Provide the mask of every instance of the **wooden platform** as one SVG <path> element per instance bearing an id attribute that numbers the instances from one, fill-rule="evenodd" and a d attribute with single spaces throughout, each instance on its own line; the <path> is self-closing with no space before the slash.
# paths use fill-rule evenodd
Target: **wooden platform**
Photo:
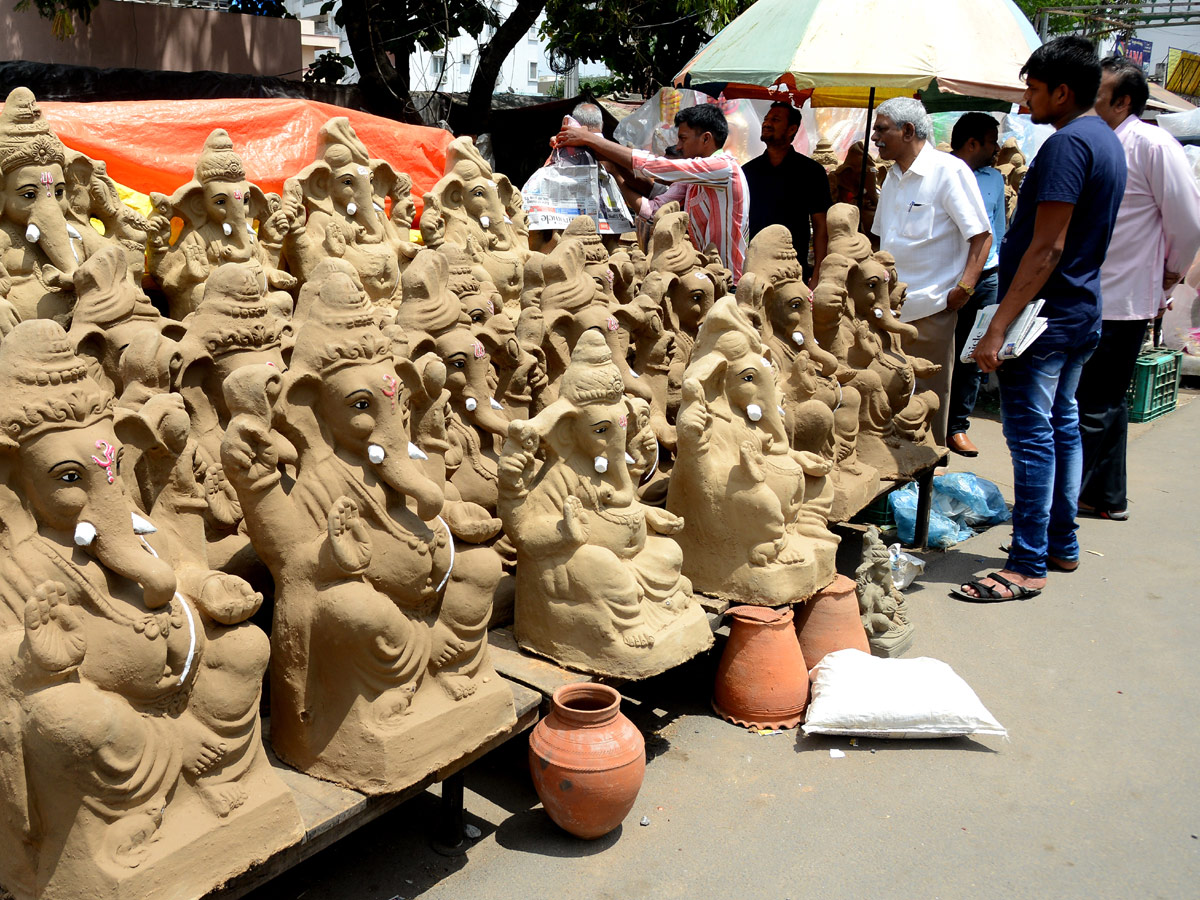
<path id="1" fill-rule="evenodd" d="M 307 776 L 286 766 L 271 756 L 272 762 L 281 778 L 294 795 L 305 827 L 305 836 L 301 841 L 227 883 L 224 887 L 208 895 L 211 900 L 234 900 L 242 897 L 349 834 L 427 790 L 431 785 L 456 776 L 468 765 L 507 741 L 529 730 L 539 719 L 542 694 L 509 679 L 515 702 L 517 721 L 512 728 L 446 767 L 400 792 L 383 796 L 369 797 L 352 790 Z"/>
<path id="2" fill-rule="evenodd" d="M 488 633 L 489 651 L 493 665 L 503 677 L 537 691 L 544 697 L 548 698 L 560 687 L 571 684 L 596 682 L 617 686 L 623 683 L 622 679 L 608 678 L 570 670 L 555 663 L 522 650 L 515 639 L 510 626 L 492 628 Z M 721 626 L 724 614 L 731 604 L 727 601 L 695 593 L 695 598 L 704 610 L 710 626 L 715 634 Z"/>

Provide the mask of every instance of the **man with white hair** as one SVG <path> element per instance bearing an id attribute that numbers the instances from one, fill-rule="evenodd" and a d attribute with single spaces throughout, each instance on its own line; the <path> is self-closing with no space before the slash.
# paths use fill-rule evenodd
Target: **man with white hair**
<path id="1" fill-rule="evenodd" d="M 895 161 L 884 180 L 872 229 L 880 238 L 880 247 L 894 256 L 899 277 L 908 285 L 907 298 L 900 318 L 917 326 L 920 337 L 903 348 L 907 354 L 922 357 L 942 367 L 936 374 L 918 380 L 916 391 L 933 390 L 942 402 L 931 428 L 937 444 L 946 445 L 949 410 L 948 398 L 953 366 L 958 309 L 968 301 L 981 277 L 992 241 L 990 224 L 976 178 L 968 165 L 957 157 L 936 150 L 931 142 L 932 122 L 920 100 L 893 97 L 878 106 L 872 136 L 881 157 Z"/>
<path id="2" fill-rule="evenodd" d="M 603 122 L 601 109 L 594 103 L 584 102 L 575 106 L 571 114 L 572 118 L 582 127 L 593 133 L 599 134 L 603 132 Z"/>

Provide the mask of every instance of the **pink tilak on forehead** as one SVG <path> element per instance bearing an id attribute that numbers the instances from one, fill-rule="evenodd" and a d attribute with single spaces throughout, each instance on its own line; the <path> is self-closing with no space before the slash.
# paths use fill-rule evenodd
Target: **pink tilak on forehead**
<path id="1" fill-rule="evenodd" d="M 486 352 L 484 347 L 480 341 L 476 340 L 474 343 L 474 356 L 476 359 L 480 359 L 484 358 Z"/>
<path id="2" fill-rule="evenodd" d="M 393 376 L 389 374 L 383 374 L 384 387 L 382 390 L 383 395 L 389 398 L 393 410 L 395 409 L 398 384 L 397 379 Z"/>
<path id="3" fill-rule="evenodd" d="M 618 422 L 619 426 L 623 428 L 627 427 L 627 417 L 625 414 L 621 414 L 618 418 Z"/>
<path id="4" fill-rule="evenodd" d="M 96 441 L 95 447 L 103 451 L 103 458 L 93 455 L 91 458 L 97 465 L 106 470 L 107 482 L 112 485 L 115 481 L 115 476 L 113 470 L 115 464 L 116 454 L 116 447 L 103 440 Z"/>
<path id="5" fill-rule="evenodd" d="M 233 195 L 235 200 L 243 200 L 243 192 L 240 190 L 234 190 Z"/>
<path id="6" fill-rule="evenodd" d="M 617 331 L 619 327 L 619 324 L 615 318 L 611 316 L 607 318 L 606 324 L 609 331 Z"/>
<path id="7" fill-rule="evenodd" d="M 41 174 L 40 178 L 40 182 L 47 187 L 47 197 L 52 198 L 52 186 L 54 181 L 53 176 L 50 172 L 46 171 Z"/>

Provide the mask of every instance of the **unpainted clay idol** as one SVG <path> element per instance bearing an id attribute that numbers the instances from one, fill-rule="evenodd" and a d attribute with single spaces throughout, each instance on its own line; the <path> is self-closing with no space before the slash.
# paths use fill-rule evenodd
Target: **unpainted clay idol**
<path id="1" fill-rule="evenodd" d="M 212 571 L 191 546 L 177 546 L 131 498 L 132 462 L 114 427 L 113 395 L 92 381 L 60 325 L 38 319 L 20 324 L 0 346 L 0 463 L 4 475 L 0 498 L 4 545 L 0 573 L 0 882 L 18 898 L 156 899 L 167 896 L 199 896 L 302 837 L 303 831 L 297 806 L 265 757 L 258 714 L 261 684 L 270 653 L 267 637 L 248 620 L 263 601 L 242 579 Z M 167 439 L 164 462 L 168 471 L 180 454 L 187 418 L 177 399 L 140 421 L 141 430 Z"/>
<path id="2" fill-rule="evenodd" d="M 492 599 L 479 583 L 502 575 L 493 554 L 476 570 L 456 545 L 445 516 L 447 489 L 442 475 L 413 440 L 410 422 L 435 420 L 448 399 L 445 364 L 431 355 L 413 361 L 404 352 L 400 334 L 385 334 L 375 322 L 375 309 L 346 273 L 330 269 L 298 333 L 288 372 L 250 366 L 233 373 L 223 388 L 232 417 L 221 449 L 225 473 L 236 489 L 253 545 L 274 576 L 276 588 L 271 676 L 271 741 L 279 757 L 306 773 L 373 794 L 397 791 L 465 755 L 511 725 L 515 718 L 512 694 L 488 661 L 486 634 Z M 270 433 L 274 426 L 298 449 L 294 478 L 285 478 Z M 429 425 L 424 432 L 435 437 L 445 429 Z"/>
<path id="3" fill-rule="evenodd" d="M 817 454 L 792 450 L 781 412 L 776 367 L 751 322 L 732 296 L 716 302 L 700 329 L 691 362 L 684 374 L 682 403 L 678 418 L 678 450 L 667 496 L 667 508 L 685 521 L 676 538 L 683 550 L 684 570 L 698 591 L 748 604 L 775 606 L 801 602 L 833 581 L 836 537 L 804 516 L 806 478 L 822 478 L 830 472 L 831 462 Z"/>
<path id="4" fill-rule="evenodd" d="M 579 338 L 555 402 L 529 421 L 513 421 L 500 463 L 500 515 L 518 554 L 515 634 L 522 647 L 582 671 L 627 678 L 643 678 L 665 671 L 712 645 L 712 635 L 702 608 L 694 601 L 689 580 L 680 573 L 683 560 L 679 545 L 671 539 L 684 524 L 675 514 L 641 504 L 635 492 L 637 458 L 629 452 L 631 428 L 638 428 L 652 442 L 646 402 L 627 397 L 603 335 L 590 329 Z"/>
<path id="5" fill-rule="evenodd" d="M 320 262 L 331 257 L 346 259 L 353 267 L 373 304 L 389 309 L 400 303 L 400 270 L 416 252 L 408 238 L 416 207 L 411 195 L 412 181 L 408 175 L 396 172 L 385 160 L 372 158 L 346 117 L 331 118 L 319 131 L 316 160 L 284 183 L 283 209 L 288 223 L 285 252 L 289 265 L 302 283 L 310 279 Z"/>
<path id="6" fill-rule="evenodd" d="M 287 292 L 296 285 L 295 279 L 279 268 L 286 225 L 279 195 L 268 195 L 248 180 L 242 163 L 225 129 L 215 129 L 208 137 L 196 163 L 193 180 L 179 188 L 171 197 L 152 193 L 155 212 L 151 220 L 149 268 L 167 295 L 172 317 L 182 319 L 199 307 L 207 279 L 218 266 L 234 263 L 244 265 L 255 274 L 263 290 L 279 294 L 272 302 L 290 312 L 292 299 Z M 174 243 L 170 243 L 172 217 L 182 219 L 185 225 Z"/>

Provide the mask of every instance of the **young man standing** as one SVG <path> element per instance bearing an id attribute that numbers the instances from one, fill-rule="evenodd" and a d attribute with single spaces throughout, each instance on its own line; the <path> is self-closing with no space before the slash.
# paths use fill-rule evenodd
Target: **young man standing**
<path id="1" fill-rule="evenodd" d="M 1082 460 L 1075 392 L 1084 363 L 1097 345 L 1101 324 L 1100 268 L 1111 238 L 1126 179 L 1125 157 L 1119 141 L 1101 118 L 1088 113 L 1095 100 L 1102 72 L 1093 44 L 1078 36 L 1062 36 L 1036 49 L 1020 72 L 1026 81 L 1025 101 L 1034 122 L 1056 128 L 1034 157 L 1021 187 L 1017 209 L 1000 250 L 1000 304 L 974 355 L 984 372 L 999 371 L 1004 434 L 1014 463 L 1013 536 L 1006 565 L 1001 571 L 965 584 L 953 593 L 974 602 L 1036 597 L 1046 583 L 1047 567 L 1073 572 L 1080 562 L 1075 520 Z M 1031 301 L 1045 299 L 1041 314 L 1049 319 L 1047 329 L 1021 357 L 1000 364 L 999 354 L 1009 325 Z"/>
<path id="2" fill-rule="evenodd" d="M 951 451 L 967 457 L 976 457 L 979 451 L 967 435 L 981 380 L 981 374 L 975 363 L 961 363 L 959 358 L 979 311 L 998 302 L 998 264 L 999 248 L 1006 231 L 1005 181 L 1000 172 L 993 167 L 998 151 L 998 122 L 990 115 L 980 112 L 967 112 L 955 123 L 951 137 L 952 153 L 967 164 L 974 172 L 987 213 L 993 238 L 981 276 L 966 304 L 959 309 L 955 335 L 954 368 L 950 389 L 947 446 Z"/>
<path id="3" fill-rule="evenodd" d="M 1098 348 L 1083 370 L 1076 396 L 1079 407 L 1083 454 L 1083 471 L 1079 499 L 1080 514 L 1121 521 L 1128 518 L 1126 487 L 1127 391 L 1148 326 L 1161 313 L 1163 294 L 1186 272 L 1200 243 L 1200 195 L 1187 158 L 1179 142 L 1163 129 L 1140 121 L 1150 91 L 1140 66 L 1127 59 L 1116 57 L 1102 61 L 1103 73 L 1095 111 L 1111 127 L 1123 147 L 1129 174 L 1109 250 L 1101 270 L 1103 325 Z"/>
<path id="4" fill-rule="evenodd" d="M 733 272 L 735 282 L 740 280 L 747 242 L 749 193 L 742 169 L 732 155 L 722 149 L 728 136 L 728 125 L 718 105 L 705 103 L 681 110 L 676 116 L 678 158 L 671 159 L 628 148 L 581 128 L 565 126 L 554 140 L 555 146 L 582 146 L 632 172 L 672 184 L 671 188 L 653 199 L 627 194 L 632 209 L 647 219 L 666 202 L 677 200 L 690 218 L 689 229 L 693 244 L 702 252 L 711 244 L 716 246 L 723 264 Z"/>
<path id="5" fill-rule="evenodd" d="M 749 240 L 768 225 L 781 224 L 788 228 L 809 285 L 814 287 L 828 244 L 826 213 L 832 202 L 828 175 L 823 166 L 796 151 L 792 145 L 801 123 L 801 111 L 785 102 L 775 102 L 762 122 L 760 137 L 766 145 L 766 151 L 743 167 L 751 196 Z M 813 250 L 813 265 L 807 262 L 810 236 Z"/>

